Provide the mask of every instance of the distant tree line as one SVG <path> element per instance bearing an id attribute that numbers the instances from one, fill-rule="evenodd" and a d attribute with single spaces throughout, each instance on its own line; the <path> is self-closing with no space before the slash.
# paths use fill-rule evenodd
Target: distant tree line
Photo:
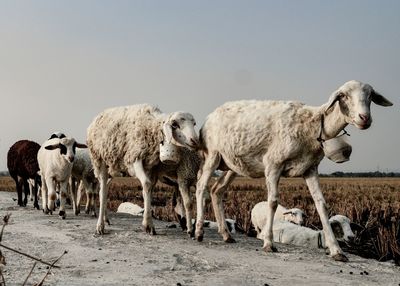
<path id="1" fill-rule="evenodd" d="M 372 172 L 342 172 L 338 171 L 330 174 L 320 174 L 321 177 L 400 177 L 400 173 L 396 172 L 382 172 L 378 171 Z"/>

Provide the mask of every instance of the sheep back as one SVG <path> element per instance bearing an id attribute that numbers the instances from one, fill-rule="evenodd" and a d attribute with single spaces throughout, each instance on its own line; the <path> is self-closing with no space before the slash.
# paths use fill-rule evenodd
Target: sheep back
<path id="1" fill-rule="evenodd" d="M 298 102 L 286 101 L 268 101 L 244 100 L 225 103 L 209 115 L 200 131 L 201 141 L 205 149 L 211 151 L 216 150 L 221 154 L 224 161 L 229 168 L 239 174 L 251 177 L 263 177 L 265 173 L 264 161 L 274 164 L 281 164 L 287 161 L 287 168 L 292 170 L 289 176 L 297 176 L 314 164 L 318 163 L 324 156 L 317 139 L 318 130 L 313 127 L 319 125 L 309 123 L 319 120 L 318 113 L 321 108 L 308 106 Z M 220 134 L 229 134 L 229 136 L 220 136 Z"/>
<path id="2" fill-rule="evenodd" d="M 149 168 L 155 165 L 159 162 L 159 145 L 162 140 L 162 131 L 163 115 L 159 109 L 146 104 L 130 106 L 111 108 L 104 111 L 95 118 L 88 128 L 87 135 L 87 142 L 92 156 L 93 162 L 100 162 L 104 161 L 108 168 L 110 174 L 121 172 L 127 172 L 129 167 L 137 160 L 142 160 L 145 168 Z"/>
<path id="3" fill-rule="evenodd" d="M 26 178 L 35 178 L 39 169 L 39 165 L 37 159 L 37 154 L 40 148 L 39 144 L 35 142 L 27 140 L 20 140 L 13 144 L 10 148 L 7 155 L 7 166 L 11 177 L 16 178 L 16 176 L 20 176 Z"/>

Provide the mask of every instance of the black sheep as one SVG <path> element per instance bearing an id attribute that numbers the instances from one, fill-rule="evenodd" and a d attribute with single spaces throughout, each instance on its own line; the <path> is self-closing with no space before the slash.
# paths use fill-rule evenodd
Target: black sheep
<path id="1" fill-rule="evenodd" d="M 34 207 L 39 209 L 38 201 L 37 196 L 38 185 L 40 184 L 40 175 L 38 174 L 39 168 L 37 157 L 38 150 L 40 149 L 40 145 L 35 142 L 27 140 L 20 140 L 13 144 L 10 148 L 7 155 L 7 165 L 10 175 L 15 181 L 18 195 L 18 206 L 26 206 L 27 202 L 27 198 L 29 191 L 28 179 L 34 179 L 35 183 L 34 190 Z M 23 201 L 22 199 L 23 188 L 25 193 L 25 197 Z"/>

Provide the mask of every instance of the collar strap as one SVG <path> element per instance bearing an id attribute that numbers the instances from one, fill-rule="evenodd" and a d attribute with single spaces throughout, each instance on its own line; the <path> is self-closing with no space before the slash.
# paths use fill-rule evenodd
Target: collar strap
<path id="1" fill-rule="evenodd" d="M 321 117 L 321 126 L 319 136 L 317 139 L 318 143 L 319 141 L 321 146 L 323 149 L 323 144 L 326 140 L 322 138 L 323 131 L 324 127 L 324 114 L 322 114 Z M 350 135 L 344 128 L 340 131 L 343 131 L 343 134 L 341 135 L 345 135 L 350 136 Z"/>

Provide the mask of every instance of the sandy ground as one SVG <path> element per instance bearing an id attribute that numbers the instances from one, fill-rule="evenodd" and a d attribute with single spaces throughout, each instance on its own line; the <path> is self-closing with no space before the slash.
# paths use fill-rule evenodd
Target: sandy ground
<path id="1" fill-rule="evenodd" d="M 171 223 L 154 221 L 159 235 L 151 236 L 143 233 L 141 227 L 141 218 L 125 214 L 112 213 L 110 216 L 112 225 L 107 227 L 107 234 L 103 236 L 94 236 L 96 219 L 84 214 L 74 216 L 71 209 L 67 209 L 67 218 L 62 220 L 56 215 L 45 215 L 40 211 L 34 210 L 31 202 L 27 208 L 18 207 L 15 201 L 16 193 L 0 192 L 0 216 L 11 213 L 11 223 L 5 228 L 2 243 L 48 261 L 52 261 L 66 250 L 69 252 L 58 262 L 60 269 L 53 269 L 46 280 L 44 285 L 400 285 L 400 268 L 391 263 L 382 263 L 348 254 L 350 263 L 335 262 L 320 249 L 309 249 L 278 244 L 279 253 L 266 254 L 261 251 L 262 241 L 239 234 L 234 235 L 238 243 L 228 244 L 222 242 L 216 230 L 207 228 L 204 241 L 200 243 L 189 238 L 178 228 L 167 228 Z M 7 285 L 22 285 L 34 262 L 29 259 L 2 248 L 7 264 L 3 270 Z M 28 285 L 32 285 L 42 279 L 47 270 L 45 265 L 38 263 L 28 281 Z"/>

